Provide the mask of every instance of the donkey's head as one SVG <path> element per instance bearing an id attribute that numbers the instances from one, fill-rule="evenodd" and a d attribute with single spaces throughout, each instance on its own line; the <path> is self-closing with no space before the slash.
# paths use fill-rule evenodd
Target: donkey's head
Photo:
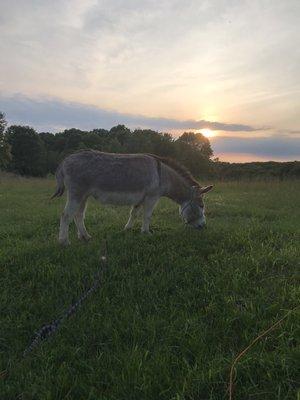
<path id="1" fill-rule="evenodd" d="M 180 206 L 180 213 L 185 223 L 197 229 L 200 229 L 204 227 L 206 222 L 205 217 L 203 197 L 204 194 L 210 191 L 213 187 L 212 185 L 204 187 L 196 186 L 191 187 L 191 197 Z"/>

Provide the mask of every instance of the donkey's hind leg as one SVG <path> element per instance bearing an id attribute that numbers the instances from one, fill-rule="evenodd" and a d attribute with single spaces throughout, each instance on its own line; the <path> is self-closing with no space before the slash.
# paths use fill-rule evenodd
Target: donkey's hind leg
<path id="1" fill-rule="evenodd" d="M 70 192 L 68 198 L 68 199 L 63 212 L 61 216 L 60 222 L 59 237 L 59 243 L 65 246 L 69 244 L 69 226 L 80 206 L 80 200 L 82 199 L 78 199 L 74 196 L 71 196 Z"/>
<path id="2" fill-rule="evenodd" d="M 87 203 L 87 198 L 83 199 L 79 207 L 79 208 L 74 217 L 74 219 L 77 229 L 78 233 L 78 237 L 81 241 L 82 240 L 88 241 L 91 237 L 88 233 L 86 229 L 84 220 Z"/>
<path id="3" fill-rule="evenodd" d="M 132 227 L 134 220 L 138 213 L 141 207 L 141 204 L 137 204 L 139 205 L 136 205 L 131 208 L 129 218 L 124 228 L 126 230 L 128 230 Z"/>

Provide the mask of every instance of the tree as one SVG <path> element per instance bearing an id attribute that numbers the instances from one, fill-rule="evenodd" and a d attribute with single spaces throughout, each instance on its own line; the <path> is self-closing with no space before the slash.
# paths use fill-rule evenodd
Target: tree
<path id="1" fill-rule="evenodd" d="M 183 142 L 187 144 L 200 152 L 202 156 L 208 159 L 213 155 L 213 152 L 208 138 L 206 138 L 203 134 L 199 133 L 189 132 L 184 132 L 178 139 L 179 142 Z"/>
<path id="2" fill-rule="evenodd" d="M 8 143 L 5 136 L 5 129 L 7 125 L 7 122 L 6 122 L 4 113 L 0 112 L 0 169 L 6 168 L 9 163 L 11 159 L 10 145 Z"/>
<path id="3" fill-rule="evenodd" d="M 45 168 L 47 172 L 47 173 L 51 173 L 54 174 L 61 160 L 60 154 L 56 149 L 56 137 L 54 134 L 47 132 L 42 132 L 38 134 L 40 138 L 43 142 L 46 154 L 45 161 Z"/>
<path id="4" fill-rule="evenodd" d="M 131 134 L 127 141 L 126 140 L 124 151 L 131 153 L 151 153 L 162 156 L 166 156 L 170 157 L 173 156 L 174 150 L 172 135 L 164 134 L 148 129 L 135 129 Z"/>
<path id="5" fill-rule="evenodd" d="M 109 132 L 109 136 L 114 139 L 117 139 L 121 146 L 125 145 L 126 143 L 129 139 L 131 135 L 131 130 L 124 125 L 120 125 L 120 124 L 116 126 L 111 128 Z"/>
<path id="6" fill-rule="evenodd" d="M 44 143 L 33 128 L 26 126 L 19 126 L 13 125 L 8 128 L 6 132 L 6 138 L 11 147 L 11 152 L 12 158 L 9 165 L 9 169 L 22 175 L 39 176 L 43 176 L 47 174 L 46 165 L 46 153 Z"/>
<path id="7" fill-rule="evenodd" d="M 213 154 L 210 144 L 209 139 L 200 133 L 189 132 L 185 132 L 175 141 L 176 151 L 176 158 L 186 166 L 191 172 L 197 176 L 202 173 L 206 174 L 210 172 L 211 168 L 211 164 L 210 158 Z"/>

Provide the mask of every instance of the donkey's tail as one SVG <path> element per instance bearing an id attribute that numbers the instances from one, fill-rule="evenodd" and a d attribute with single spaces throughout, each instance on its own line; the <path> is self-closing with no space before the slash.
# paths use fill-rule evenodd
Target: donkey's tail
<path id="1" fill-rule="evenodd" d="M 56 180 L 57 184 L 55 193 L 52 195 L 51 199 L 62 196 L 64 192 L 65 188 L 64 181 L 64 177 L 62 165 L 61 163 L 57 169 L 55 176 L 56 176 Z"/>

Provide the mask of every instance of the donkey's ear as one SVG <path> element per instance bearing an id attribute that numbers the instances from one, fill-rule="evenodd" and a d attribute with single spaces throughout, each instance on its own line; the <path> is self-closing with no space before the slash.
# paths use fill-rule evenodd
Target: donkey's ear
<path id="1" fill-rule="evenodd" d="M 210 185 L 205 187 L 200 188 L 200 193 L 201 195 L 206 193 L 212 190 L 213 186 L 214 185 Z"/>

